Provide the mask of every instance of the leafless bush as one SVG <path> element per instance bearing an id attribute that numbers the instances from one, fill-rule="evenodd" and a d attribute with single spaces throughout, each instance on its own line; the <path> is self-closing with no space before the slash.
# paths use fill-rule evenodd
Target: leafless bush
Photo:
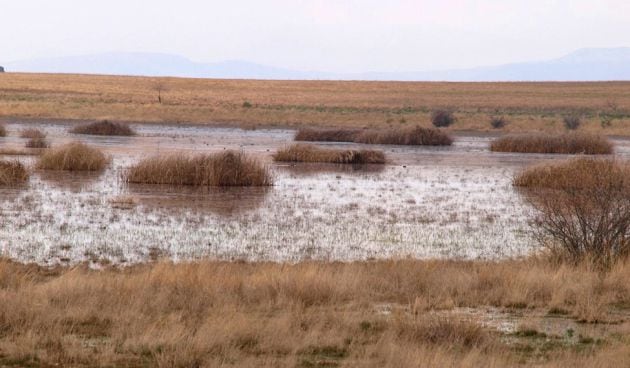
<path id="1" fill-rule="evenodd" d="M 439 128 L 443 127 L 447 127 L 453 124 L 456 120 L 454 115 L 452 111 L 448 110 L 437 110 L 432 113 L 431 117 L 431 121 L 434 126 Z"/>

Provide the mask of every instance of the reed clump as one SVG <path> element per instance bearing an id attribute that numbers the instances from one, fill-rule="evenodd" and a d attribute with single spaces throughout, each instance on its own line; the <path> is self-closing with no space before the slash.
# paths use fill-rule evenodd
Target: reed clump
<path id="1" fill-rule="evenodd" d="M 270 186 L 273 182 L 270 171 L 256 159 L 245 154 L 233 151 L 220 152 L 222 153 L 196 155 L 174 154 L 150 157 L 141 161 L 127 170 L 124 176 L 125 181 L 129 183 L 209 186 Z"/>
<path id="2" fill-rule="evenodd" d="M 296 144 L 280 150 L 273 155 L 274 161 L 287 162 L 298 162 L 352 164 L 384 164 L 386 161 L 385 155 L 382 151 L 378 150 L 326 149 L 307 144 Z"/>
<path id="3" fill-rule="evenodd" d="M 137 134 L 128 124 L 113 122 L 106 120 L 96 122 L 79 125 L 71 129 L 69 132 L 74 134 L 91 135 L 114 136 L 133 136 Z"/>
<path id="4" fill-rule="evenodd" d="M 12 186 L 22 184 L 28 181 L 29 177 L 28 171 L 22 163 L 17 160 L 10 161 L 0 160 L 0 185 L 5 186 Z"/>
<path id="5" fill-rule="evenodd" d="M 46 138 L 46 133 L 38 129 L 34 128 L 27 128 L 29 129 L 25 129 L 20 132 L 20 136 L 21 138 L 32 139 L 42 139 Z"/>
<path id="6" fill-rule="evenodd" d="M 25 143 L 25 147 L 28 148 L 36 148 L 41 149 L 50 147 L 50 143 L 44 138 L 31 138 Z"/>
<path id="7" fill-rule="evenodd" d="M 110 161 L 104 153 L 97 149 L 80 142 L 71 142 L 62 146 L 55 148 L 43 153 L 40 157 L 36 166 L 38 169 L 49 170 L 84 171 L 100 171 L 104 169 Z"/>
<path id="8" fill-rule="evenodd" d="M 347 142 L 370 144 L 405 145 L 430 145 L 434 146 L 451 145 L 453 141 L 452 137 L 447 133 L 438 129 L 417 126 L 412 128 L 400 129 L 366 129 L 362 130 L 350 129 L 300 129 L 295 136 L 295 141 L 324 141 Z"/>
<path id="9" fill-rule="evenodd" d="M 0 137 L 6 137 L 7 133 L 7 132 L 6 128 L 4 124 L 0 124 Z"/>
<path id="10" fill-rule="evenodd" d="M 531 134 L 507 135 L 499 138 L 493 141 L 490 147 L 491 151 L 498 152 L 535 153 L 558 154 L 609 154 L 613 153 L 613 145 L 605 136 L 581 133 L 551 134 L 533 133 Z"/>

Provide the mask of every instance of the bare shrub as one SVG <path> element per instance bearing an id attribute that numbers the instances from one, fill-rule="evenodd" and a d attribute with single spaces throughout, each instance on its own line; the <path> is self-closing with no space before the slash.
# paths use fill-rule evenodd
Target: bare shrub
<path id="1" fill-rule="evenodd" d="M 620 259 L 625 259 L 630 251 L 630 165 L 608 159 L 580 158 L 561 163 L 536 166 L 527 169 L 514 178 L 514 185 L 527 188 L 525 199 L 537 210 L 535 235 L 539 242 L 550 249 L 553 254 L 575 263 L 586 260 L 603 267 L 608 267 Z"/>
<path id="2" fill-rule="evenodd" d="M 28 181 L 29 175 L 28 171 L 22 163 L 16 160 L 14 161 L 8 161 L 0 160 L 0 185 L 5 186 L 9 186 L 18 185 L 24 183 Z"/>
<path id="3" fill-rule="evenodd" d="M 507 120 L 502 116 L 494 116 L 496 117 L 491 117 L 490 122 L 491 127 L 495 129 L 499 129 L 504 128 L 507 124 Z"/>
<path id="4" fill-rule="evenodd" d="M 571 130 L 576 130 L 580 127 L 581 123 L 581 119 L 579 116 L 575 115 L 569 115 L 571 116 L 567 116 L 563 117 L 563 122 L 566 129 Z"/>
<path id="5" fill-rule="evenodd" d="M 557 134 L 551 134 L 533 133 L 531 134 L 507 135 L 494 140 L 490 147 L 491 151 L 500 152 L 539 153 L 568 154 L 609 154 L 613 153 L 613 144 L 604 136 L 581 133 Z"/>
<path id="6" fill-rule="evenodd" d="M 25 144 L 26 149 L 27 148 L 49 148 L 50 146 L 49 142 L 44 138 L 30 138 Z"/>
<path id="7" fill-rule="evenodd" d="M 325 149 L 307 144 L 296 144 L 279 151 L 272 156 L 275 161 L 288 162 L 318 162 L 348 164 L 384 164 L 386 160 L 383 152 L 378 150 L 355 150 Z"/>
<path id="8" fill-rule="evenodd" d="M 431 121 L 434 126 L 439 128 L 443 127 L 447 127 L 455 123 L 456 119 L 452 111 L 448 110 L 437 110 L 432 113 L 431 117 Z"/>
<path id="9" fill-rule="evenodd" d="M 79 125 L 71 129 L 70 133 L 76 134 L 93 135 L 116 136 L 133 136 L 137 134 L 129 125 L 122 123 L 111 122 L 107 120 L 102 121 Z"/>
<path id="10" fill-rule="evenodd" d="M 99 171 L 104 169 L 110 161 L 104 153 L 97 149 L 89 146 L 80 142 L 72 142 L 46 152 L 41 155 L 36 166 L 38 169 L 49 170 L 87 171 Z"/>
<path id="11" fill-rule="evenodd" d="M 37 139 L 35 138 L 43 139 L 46 137 L 46 133 L 45 133 L 38 129 L 34 128 L 27 128 L 29 129 L 25 129 L 20 132 L 20 138 Z"/>
<path id="12" fill-rule="evenodd" d="M 451 145 L 453 140 L 447 133 L 433 128 L 425 128 L 417 126 L 417 127 L 402 129 L 367 129 L 363 130 L 347 129 L 300 129 L 295 136 L 295 141 L 324 141 L 347 142 L 370 144 L 412 145 Z"/>
<path id="13" fill-rule="evenodd" d="M 206 186 L 265 186 L 272 185 L 272 179 L 269 170 L 257 160 L 244 154 L 233 151 L 228 151 L 215 154 L 194 156 L 181 154 L 175 154 L 151 157 L 143 160 L 130 168 L 125 174 L 125 180 L 130 183 L 159 184 Z"/>

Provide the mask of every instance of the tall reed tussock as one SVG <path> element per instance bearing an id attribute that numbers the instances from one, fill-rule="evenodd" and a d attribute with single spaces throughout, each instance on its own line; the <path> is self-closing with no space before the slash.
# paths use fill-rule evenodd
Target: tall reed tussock
<path id="1" fill-rule="evenodd" d="M 70 133 L 76 134 L 91 135 L 118 136 L 133 136 L 137 134 L 129 125 L 122 123 L 111 122 L 106 120 L 96 122 L 79 125 L 71 129 Z"/>
<path id="2" fill-rule="evenodd" d="M 42 139 L 46 138 L 46 133 L 45 133 L 38 129 L 34 128 L 27 128 L 29 129 L 25 129 L 20 132 L 20 136 L 21 138 L 34 139 Z"/>
<path id="3" fill-rule="evenodd" d="M 348 142 L 371 144 L 412 145 L 432 145 L 436 146 L 447 145 L 451 145 L 453 141 L 452 137 L 445 132 L 434 128 L 424 128 L 416 125 L 416 127 L 403 129 L 367 129 L 363 130 L 349 129 L 299 129 L 295 136 L 295 141 L 325 141 Z"/>
<path id="4" fill-rule="evenodd" d="M 295 144 L 286 148 L 280 150 L 272 156 L 275 161 L 286 162 L 317 162 L 328 163 L 351 164 L 383 164 L 386 162 L 385 155 L 382 151 L 376 150 L 355 150 L 333 149 L 326 149 L 307 144 Z"/>
<path id="5" fill-rule="evenodd" d="M 196 155 L 174 154 L 150 157 L 141 161 L 127 170 L 123 178 L 130 183 L 158 184 L 205 186 L 265 186 L 272 185 L 272 177 L 267 167 L 262 164 L 256 159 L 245 154 L 233 151 L 220 152 L 222 153 Z"/>
<path id="6" fill-rule="evenodd" d="M 45 152 L 40 156 L 36 166 L 38 169 L 49 170 L 84 171 L 101 171 L 108 165 L 109 159 L 104 153 L 97 149 L 80 142 L 72 142 Z"/>
<path id="7" fill-rule="evenodd" d="M 12 186 L 22 184 L 29 180 L 29 175 L 28 171 L 22 163 L 16 160 L 10 161 L 0 160 L 0 185 L 5 186 Z"/>
<path id="8" fill-rule="evenodd" d="M 613 153 L 613 144 L 604 136 L 581 133 L 551 134 L 533 133 L 531 134 L 507 135 L 499 138 L 493 141 L 490 147 L 491 151 L 502 152 L 535 153 L 560 154 L 609 154 Z"/>
<path id="9" fill-rule="evenodd" d="M 526 169 L 514 178 L 514 184 L 528 189 L 526 199 L 538 212 L 534 223 L 536 239 L 544 246 L 548 247 L 557 256 L 577 263 L 587 260 L 602 268 L 607 268 L 630 255 L 630 164 L 609 159 L 580 158 L 560 163 L 540 165 Z"/>

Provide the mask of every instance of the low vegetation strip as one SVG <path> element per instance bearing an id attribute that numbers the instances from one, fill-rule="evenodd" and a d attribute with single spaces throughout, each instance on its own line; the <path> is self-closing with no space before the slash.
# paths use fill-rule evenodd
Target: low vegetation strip
<path id="1" fill-rule="evenodd" d="M 22 184 L 28 181 L 29 175 L 28 171 L 23 164 L 16 160 L 12 161 L 8 161 L 0 160 L 0 185 L 5 186 L 12 186 Z"/>
<path id="2" fill-rule="evenodd" d="M 491 151 L 498 152 L 533 153 L 560 154 L 613 154 L 613 145 L 605 136 L 580 133 L 552 134 L 533 133 L 531 134 L 507 135 L 499 138 L 493 141 L 490 147 Z"/>
<path id="3" fill-rule="evenodd" d="M 630 362 L 627 328 L 620 336 L 597 343 L 571 343 L 567 335 L 547 336 L 541 341 L 552 341 L 541 348 L 533 333 L 503 335 L 470 316 L 466 321 L 450 316 L 449 310 L 461 306 L 486 310 L 488 306 L 526 311 L 532 308 L 586 321 L 605 321 L 615 307 L 630 304 L 630 264 L 620 264 L 608 273 L 601 274 L 587 267 L 559 265 L 536 259 L 490 262 L 404 260 L 344 263 L 310 262 L 292 264 L 228 262 L 169 263 L 164 262 L 120 268 L 110 267 L 95 271 L 87 267 L 51 268 L 26 265 L 0 260 L 0 318 L 2 329 L 0 336 L 0 366 L 156 366 L 197 367 L 230 365 L 252 367 L 338 366 L 412 367 L 421 362 L 438 367 L 502 367 L 544 363 L 544 367 L 589 366 L 628 366 Z"/>
<path id="4" fill-rule="evenodd" d="M 548 163 L 535 165 L 524 170 L 516 175 L 513 182 L 514 186 L 532 188 L 568 190 L 579 190 L 595 188 L 603 191 L 611 189 L 614 186 L 619 186 L 620 189 L 626 187 L 630 191 L 630 165 L 622 162 L 610 159 L 581 158 L 571 160 L 557 163 Z"/>
<path id="5" fill-rule="evenodd" d="M 228 151 L 214 154 L 187 155 L 183 154 L 172 154 L 152 157 L 145 159 L 128 169 L 125 175 L 125 180 L 130 183 L 208 186 L 267 186 L 273 183 L 270 171 L 256 159 L 245 154 L 233 151 Z"/>
<path id="6" fill-rule="evenodd" d="M 91 135 L 116 136 L 133 136 L 137 134 L 129 125 L 121 123 L 112 122 L 105 120 L 102 121 L 79 125 L 71 129 L 70 133 L 76 134 Z"/>
<path id="7" fill-rule="evenodd" d="M 315 162 L 328 163 L 351 164 L 384 164 L 386 161 L 385 154 L 379 150 L 356 150 L 330 149 L 320 148 L 313 145 L 303 144 L 296 144 L 280 150 L 272 156 L 275 161 L 286 162 Z"/>
<path id="8" fill-rule="evenodd" d="M 101 171 L 108 165 L 109 159 L 104 153 L 97 149 L 80 142 L 72 142 L 56 148 L 46 151 L 40 156 L 36 166 L 38 169 L 47 170 L 87 171 Z"/>
<path id="9" fill-rule="evenodd" d="M 295 136 L 295 141 L 324 141 L 349 142 L 371 144 L 406 145 L 429 145 L 433 146 L 450 145 L 453 143 L 453 138 L 441 129 L 417 127 L 402 129 L 366 129 L 362 130 L 350 129 L 299 129 Z"/>
<path id="10" fill-rule="evenodd" d="M 34 139 L 42 139 L 46 138 L 46 133 L 45 133 L 38 129 L 34 128 L 29 128 L 25 129 L 20 132 L 20 136 L 21 138 Z"/>

